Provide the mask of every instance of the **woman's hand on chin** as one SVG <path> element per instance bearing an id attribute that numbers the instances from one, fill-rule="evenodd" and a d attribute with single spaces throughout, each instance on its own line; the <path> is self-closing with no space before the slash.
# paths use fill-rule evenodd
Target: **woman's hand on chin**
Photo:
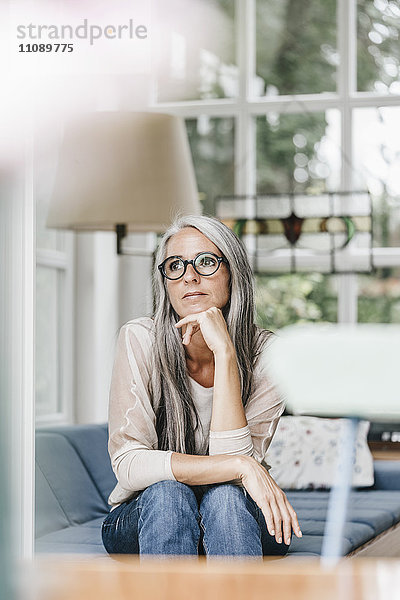
<path id="1" fill-rule="evenodd" d="M 174 326 L 177 328 L 185 327 L 182 339 L 184 345 L 188 345 L 194 333 L 200 330 L 207 345 L 214 354 L 234 349 L 233 344 L 228 331 L 224 317 L 221 310 L 215 306 L 201 312 L 190 314 L 178 321 Z"/>

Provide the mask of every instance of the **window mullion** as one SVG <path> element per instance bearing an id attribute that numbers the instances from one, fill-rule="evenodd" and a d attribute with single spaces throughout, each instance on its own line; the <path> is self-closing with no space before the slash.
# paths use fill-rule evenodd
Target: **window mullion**
<path id="1" fill-rule="evenodd" d="M 248 105 L 248 99 L 251 94 L 251 85 L 255 71 L 255 0 L 236 0 L 236 38 L 237 62 L 239 74 L 238 107 L 236 119 L 235 144 L 235 193 L 240 194 L 253 193 L 255 189 L 255 133 Z"/>
<path id="2" fill-rule="evenodd" d="M 357 68 L 356 64 L 357 58 L 357 31 L 356 10 L 357 12 L 356 0 L 338 0 L 338 14 L 337 23 L 338 31 L 337 40 L 340 59 L 338 70 L 338 92 L 341 99 L 345 100 L 356 91 L 356 76 Z"/>
<path id="3" fill-rule="evenodd" d="M 337 275 L 338 287 L 338 304 L 337 319 L 338 323 L 349 323 L 353 324 L 357 322 L 357 273 L 347 273 L 343 274 Z"/>
<path id="4" fill-rule="evenodd" d="M 351 94 L 356 90 L 356 53 L 357 41 L 356 18 L 356 0 L 338 0 L 338 44 L 340 59 L 338 71 L 338 89 L 341 107 L 342 167 L 341 185 L 343 191 L 347 191 L 352 189 L 353 183 L 353 162 L 352 157 L 353 151 L 352 128 L 352 117 L 351 106 L 349 101 Z"/>
<path id="5" fill-rule="evenodd" d="M 356 0 L 338 0 L 338 17 L 337 21 L 338 33 L 338 47 L 340 59 L 338 70 L 338 91 L 340 100 L 341 116 L 341 140 L 342 154 L 341 177 L 341 190 L 346 191 L 353 189 L 353 161 L 352 110 L 349 100 L 351 94 L 356 90 L 356 46 L 357 42 L 356 29 Z M 339 323 L 357 323 L 357 274 L 342 274 L 337 277 L 338 287 L 338 311 L 337 318 Z"/>

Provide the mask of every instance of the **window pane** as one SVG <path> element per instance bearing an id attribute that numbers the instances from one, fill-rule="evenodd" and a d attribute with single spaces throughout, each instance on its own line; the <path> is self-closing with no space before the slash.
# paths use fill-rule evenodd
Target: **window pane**
<path id="1" fill-rule="evenodd" d="M 213 118 L 203 115 L 196 119 L 191 119 L 186 121 L 187 132 L 192 153 L 197 183 L 204 214 L 215 214 L 214 201 L 216 196 L 226 194 L 232 194 L 234 190 L 234 120 L 230 118 Z"/>
<path id="2" fill-rule="evenodd" d="M 353 119 L 355 152 L 353 157 L 355 186 L 360 189 L 368 189 L 372 195 L 374 212 L 374 246 L 400 246 L 400 135 L 400 107 L 384 107 L 382 108 L 367 108 L 354 110 Z"/>
<path id="3" fill-rule="evenodd" d="M 381 94 L 388 93 L 400 94 L 400 45 L 399 41 L 400 29 L 400 6 L 399 2 L 384 0 L 358 0 L 358 54 L 357 77 L 357 90 L 362 91 L 374 91 Z"/>
<path id="4" fill-rule="evenodd" d="M 390 268 L 378 269 L 376 273 L 367 275 L 358 275 L 358 321 L 361 323 L 365 322 L 380 323 L 400 323 L 400 268 L 393 269 Z"/>
<path id="5" fill-rule="evenodd" d="M 336 0 L 256 0 L 256 75 L 252 91 L 254 96 L 293 94 L 305 94 L 336 91 L 336 71 L 339 60 L 336 42 Z"/>
<path id="6" fill-rule="evenodd" d="M 337 322 L 337 278 L 332 275 L 325 275 L 318 273 L 311 273 L 303 274 L 297 273 L 274 276 L 266 275 L 256 275 L 256 298 L 257 324 L 274 331 L 279 328 L 295 323 L 318 322 Z"/>
<path id="7" fill-rule="evenodd" d="M 60 411 L 61 401 L 61 350 L 63 346 L 61 335 L 60 317 L 64 312 L 63 299 L 64 273 L 56 269 L 38 266 L 36 273 L 36 415 L 53 414 Z"/>
<path id="8" fill-rule="evenodd" d="M 235 61 L 235 23 L 234 12 L 235 0 L 169 0 L 155 0 L 154 5 L 154 20 L 159 28 L 155 42 L 155 66 L 157 90 L 156 100 L 161 102 L 233 97 L 237 95 L 238 70 Z"/>
<path id="9" fill-rule="evenodd" d="M 338 110 L 328 110 L 324 113 L 320 112 L 304 114 L 283 114 L 268 112 L 266 116 L 256 118 L 257 142 L 257 193 L 285 193 L 289 192 L 306 193 L 317 193 L 328 190 L 338 190 L 340 182 L 341 159 L 340 150 L 340 115 Z"/>

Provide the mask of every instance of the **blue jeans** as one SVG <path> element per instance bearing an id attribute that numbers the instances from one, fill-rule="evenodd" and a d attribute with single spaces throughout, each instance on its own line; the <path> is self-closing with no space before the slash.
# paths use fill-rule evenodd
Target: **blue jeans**
<path id="1" fill-rule="evenodd" d="M 243 487 L 225 483 L 202 486 L 191 486 L 172 480 L 164 480 L 151 485 L 140 493 L 135 499 L 124 502 L 107 515 L 102 525 L 102 537 L 104 546 L 109 554 L 171 555 L 241 556 L 258 557 L 262 560 L 263 555 L 285 555 L 289 548 L 285 543 L 279 544 L 268 532 L 263 513 Z"/>

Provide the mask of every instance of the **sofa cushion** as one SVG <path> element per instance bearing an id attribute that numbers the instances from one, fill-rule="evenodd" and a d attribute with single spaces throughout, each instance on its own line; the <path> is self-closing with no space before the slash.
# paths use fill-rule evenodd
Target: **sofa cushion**
<path id="1" fill-rule="evenodd" d="M 312 489 L 329 488 L 335 484 L 340 456 L 340 451 L 343 444 L 343 436 L 347 434 L 345 427 L 346 420 L 303 416 L 283 416 L 280 420 L 267 453 L 267 462 L 272 466 L 270 473 L 280 487 L 290 489 Z M 369 428 L 369 421 L 359 421 L 355 443 L 355 452 L 353 468 L 353 486 L 362 487 L 372 486 L 374 482 L 374 470 L 373 459 L 367 443 L 367 436 Z"/>
<path id="2" fill-rule="evenodd" d="M 116 478 L 112 470 L 107 447 L 108 443 L 108 431 L 107 424 L 90 424 L 88 425 L 62 426 L 54 427 L 48 430 L 44 429 L 40 431 L 56 432 L 60 435 L 64 436 L 73 447 L 86 468 L 88 473 L 101 496 L 109 509 L 108 501 L 108 497 L 117 482 Z"/>
<path id="3" fill-rule="evenodd" d="M 44 475 L 40 467 L 36 461 L 35 478 L 35 494 L 36 498 L 35 507 L 35 536 L 38 537 L 55 530 L 63 529 L 69 526 L 70 524 L 57 498 Z"/>
<path id="4" fill-rule="evenodd" d="M 61 508 L 70 525 L 80 524 L 102 515 L 107 512 L 109 508 L 100 494 L 89 473 L 73 446 L 64 436 L 57 433 L 38 432 L 36 436 L 36 463 L 58 501 Z M 58 528 L 59 514 L 56 521 L 52 521 L 54 514 L 46 516 L 46 508 L 39 504 L 38 511 L 41 515 L 41 522 L 48 517 L 50 527 Z"/>
<path id="5" fill-rule="evenodd" d="M 45 552 L 54 553 L 79 553 L 102 554 L 107 554 L 102 542 L 101 533 L 101 525 L 105 515 L 88 522 L 82 525 L 75 525 L 59 531 L 55 531 L 43 536 L 36 540 L 35 547 L 35 551 L 39 553 Z"/>
<path id="6" fill-rule="evenodd" d="M 346 554 L 372 539 L 396 523 L 400 520 L 400 492 L 394 491 L 355 491 L 351 493 L 344 532 L 343 551 Z M 320 555 L 330 493 L 317 491 L 287 491 L 287 497 L 297 513 L 303 536 L 300 540 L 294 536 L 289 550 L 289 554 L 303 555 L 308 554 Z"/>

